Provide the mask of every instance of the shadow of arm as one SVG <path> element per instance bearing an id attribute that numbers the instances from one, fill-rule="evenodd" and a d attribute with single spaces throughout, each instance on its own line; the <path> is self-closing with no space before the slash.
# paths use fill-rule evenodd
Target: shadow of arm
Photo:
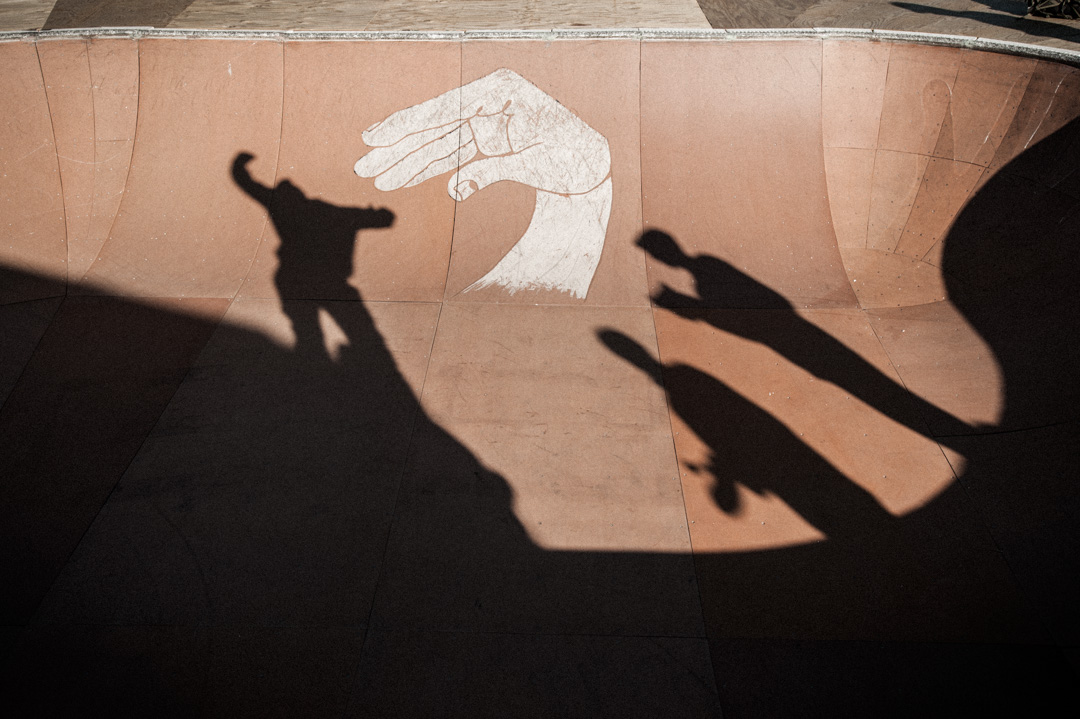
<path id="1" fill-rule="evenodd" d="M 232 166 L 232 176 L 237 185 L 246 193 L 265 207 L 269 209 L 273 189 L 254 180 L 246 166 L 255 158 L 250 153 L 242 152 L 237 155 Z"/>

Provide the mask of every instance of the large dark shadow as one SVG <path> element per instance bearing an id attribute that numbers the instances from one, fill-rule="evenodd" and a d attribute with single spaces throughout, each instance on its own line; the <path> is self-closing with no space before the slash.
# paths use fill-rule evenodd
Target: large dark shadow
<path id="1" fill-rule="evenodd" d="M 770 28 L 787 27 L 799 16 L 818 3 L 818 0 L 773 0 L 769 2 L 747 3 L 736 0 L 697 0 L 701 10 L 713 28 Z"/>
<path id="2" fill-rule="evenodd" d="M 942 264 L 951 303 L 991 348 L 1004 376 L 1004 411 L 995 426 L 969 426 L 900 387 L 816 327 L 797 316 L 784 299 L 715 256 L 685 254 L 675 239 L 657 230 L 644 234 L 638 243 L 655 259 L 693 275 L 697 298 L 664 288 L 653 297 L 655 305 L 770 347 L 790 361 L 855 395 L 889 417 L 963 455 L 958 481 L 922 509 L 894 519 L 777 420 L 709 374 L 682 364 L 661 364 L 623 334 L 601 331 L 603 342 L 666 388 L 671 409 L 711 448 L 708 466 L 718 506 L 728 512 L 738 511 L 734 484 L 777 495 L 829 538 L 820 544 L 769 551 L 695 556 L 716 671 L 726 716 L 946 714 L 978 707 L 991 714 L 1038 711 L 1051 697 L 1075 707 L 1075 669 L 1068 663 L 1080 639 L 1075 607 L 1080 597 L 1080 489 L 1077 358 L 1080 263 L 1079 121 L 1073 121 L 1001 168 L 964 207 L 947 236 Z M 903 321 L 904 309 L 869 311 L 883 320 Z M 906 309 L 933 317 L 933 307 Z"/>
<path id="3" fill-rule="evenodd" d="M 961 18 L 987 25 L 1017 30 L 1033 37 L 1057 38 L 1074 42 L 1080 41 L 1080 30 L 1073 21 L 1062 20 L 1057 22 L 1026 15 L 1026 6 L 1022 3 L 1012 3 L 1007 7 L 995 7 L 993 2 L 984 3 L 993 9 L 999 10 L 1001 14 L 978 11 L 959 11 L 917 3 L 899 2 L 891 2 L 894 6 L 913 13 L 935 15 L 946 17 Z"/>
<path id="4" fill-rule="evenodd" d="M 1039 19 L 1028 15 L 1024 0 L 976 0 L 994 12 L 956 10 L 925 4 L 902 2 L 882 2 L 882 9 L 876 9 L 870 4 L 854 9 L 843 2 L 824 0 L 770 0 L 766 2 L 748 3 L 737 0 L 698 0 L 698 4 L 712 28 L 779 28 L 805 24 L 807 10 L 815 9 L 817 18 L 832 20 L 826 23 L 837 27 L 855 26 L 917 31 L 922 29 L 918 20 L 907 20 L 888 10 L 888 5 L 919 15 L 935 15 L 969 20 L 965 28 L 934 28 L 938 32 L 979 35 L 975 23 L 1021 31 L 1033 37 L 1048 37 L 1076 41 L 1080 29 L 1075 24 Z M 832 5 L 832 14 L 820 11 Z"/>
<path id="5" fill-rule="evenodd" d="M 108 27 L 128 26 L 135 27 L 165 27 L 191 4 L 194 0 L 56 0 L 49 15 L 41 29 L 46 30 L 69 28 Z"/>
<path id="6" fill-rule="evenodd" d="M 147 302 L 83 293 L 22 271 L 0 267 L 0 283 L 34 290 L 24 302 L 1 306 L 0 469 L 5 697 L 15 716 L 711 716 L 747 716 L 861 716 L 1038 713 L 1037 701 L 1075 702 L 1076 677 L 1061 647 L 1080 646 L 1077 624 L 1076 349 L 1079 124 L 1072 123 L 1010 162 L 968 203 L 949 233 L 943 262 L 951 301 L 992 348 L 1006 379 L 1005 413 L 996 427 L 970 427 L 918 399 L 792 311 L 783 298 L 712 257 L 688 257 L 662 234 L 641 238 L 648 251 L 695 274 L 698 297 L 659 295 L 676 311 L 755 340 L 968 458 L 962 477 L 924 508 L 896 518 L 764 410 L 701 370 L 659 362 L 623 334 L 603 333 L 607 346 L 665 387 L 671 406 L 711 448 L 718 506 L 734 511 L 734 482 L 781 497 L 828 537 L 809 546 L 715 555 L 546 550 L 534 544 L 514 513 L 511 487 L 426 414 L 410 363 L 431 350 L 408 351 L 409 327 L 430 325 L 439 308 L 421 303 L 368 303 L 347 283 L 358 232 L 374 235 L 394 219 L 385 211 L 332 205 L 308 196 L 317 190 L 250 177 L 243 152 L 231 163 L 236 183 L 267 209 L 281 239 L 276 299 Z M 319 313 L 336 322 L 349 344 L 333 355 L 326 350 Z M 741 321 L 712 308 L 734 298 L 752 308 Z"/>
<path id="7" fill-rule="evenodd" d="M 416 327 L 432 327 L 439 306 L 422 303 L 366 303 L 348 283 L 357 234 L 376 233 L 395 219 L 386 210 L 337 206 L 311 197 L 286 179 L 273 186 L 247 173 L 248 155 L 240 153 L 230 167 L 237 185 L 267 209 L 281 240 L 275 281 L 280 298 L 235 301 L 213 300 L 155 304 L 102 296 L 67 296 L 62 285 L 25 304 L 36 312 L 0 312 L 28 356 L 0 412 L 3 447 L 4 617 L 9 702 L 18 716 L 89 714 L 105 716 L 342 716 L 561 716 L 609 712 L 624 716 L 719 715 L 701 622 L 692 562 L 688 556 L 639 553 L 553 552 L 535 546 L 514 514 L 510 487 L 429 417 L 387 343 L 397 342 L 398 356 L 425 358 L 430 346 L 408 347 Z M 340 327 L 348 344 L 331 355 L 317 319 L 322 312 Z M 36 287 L 23 273 L 7 269 L 2 279 Z"/>

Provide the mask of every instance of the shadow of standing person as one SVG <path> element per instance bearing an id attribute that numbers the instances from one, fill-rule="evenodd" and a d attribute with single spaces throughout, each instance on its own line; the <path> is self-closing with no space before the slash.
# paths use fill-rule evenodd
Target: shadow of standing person
<path id="1" fill-rule="evenodd" d="M 305 537 L 297 557 L 244 549 L 228 564 L 286 566 L 290 577 L 302 573 L 316 591 L 297 593 L 296 603 L 276 602 L 274 621 L 285 611 L 310 618 L 307 602 L 324 605 L 331 590 L 336 614 L 368 627 L 355 702 L 379 715 L 403 715 L 395 686 L 417 708 L 408 715 L 427 716 L 441 712 L 446 675 L 466 688 L 471 708 L 454 710 L 459 715 L 566 715 L 578 700 L 575 689 L 537 693 L 537 677 L 559 677 L 581 643 L 604 653 L 610 641 L 578 638 L 617 634 L 611 684 L 589 687 L 587 701 L 596 702 L 596 691 L 625 706 L 652 705 L 645 715 L 678 715 L 672 701 L 690 691 L 716 709 L 712 688 L 689 678 L 682 664 L 658 655 L 651 640 L 626 640 L 622 635 L 652 633 L 681 637 L 697 631 L 700 615 L 691 559 L 681 554 L 553 550 L 537 544 L 516 514 L 514 487 L 434 418 L 402 370 L 410 362 L 415 378 L 418 354 L 401 351 L 403 318 L 429 318 L 417 331 L 434 332 L 440 307 L 434 303 L 341 301 L 363 299 L 346 281 L 353 270 L 353 246 L 357 229 L 389 225 L 390 211 L 335 206 L 309 197 L 287 180 L 271 188 L 252 179 L 246 168 L 251 156 L 242 152 L 232 163 L 237 184 L 268 209 L 281 240 L 275 281 L 284 310 L 296 329 L 297 347 L 288 353 L 239 348 L 240 360 L 211 358 L 215 368 L 243 367 L 218 383 L 201 382 L 205 395 L 191 404 L 215 403 L 214 417 L 242 436 L 235 458 L 206 457 L 202 466 L 256 466 L 260 510 L 248 513 L 277 535 L 260 546 L 289 545 L 280 535 Z M 320 307 L 337 321 L 350 346 L 336 362 L 328 361 L 317 322 Z M 439 646 L 450 635 L 436 665 L 427 660 L 427 646 Z M 222 534 L 237 521 L 200 520 Z M 194 452 L 221 453 L 213 442 L 201 442 Z M 431 338 L 423 357 L 434 356 L 442 339 Z M 490 651 L 490 669 L 477 670 L 477 659 Z M 297 518 L 297 508 L 314 504 L 320 509 Z M 346 570 L 330 564 L 335 557 L 352 563 Z M 635 662 L 647 669 L 647 681 L 631 667 Z M 233 595 L 250 592 L 247 577 Z M 280 592 L 281 580 L 258 595 Z M 354 605 L 336 604 L 348 593 Z M 424 372 L 440 371 L 435 361 Z"/>
<path id="2" fill-rule="evenodd" d="M 965 422 L 907 390 L 829 334 L 797 314 L 794 307 L 783 296 L 753 279 L 719 258 L 704 254 L 687 255 L 671 236 L 652 229 L 641 236 L 637 244 L 656 259 L 672 267 L 685 269 L 692 274 L 699 298 L 685 295 L 665 285 L 652 299 L 653 304 L 692 320 L 705 321 L 719 329 L 767 346 L 802 368 L 850 393 L 895 421 L 924 436 L 941 435 L 934 437 L 949 446 L 948 437 L 971 434 L 974 429 Z M 783 322 L 764 321 L 757 315 L 746 322 L 746 313 L 726 313 L 723 309 L 788 309 Z"/>
<path id="3" fill-rule="evenodd" d="M 717 505 L 728 514 L 738 515 L 741 508 L 735 485 L 740 484 L 762 495 L 774 493 L 829 538 L 853 541 L 878 536 L 896 519 L 867 491 L 850 480 L 767 412 L 707 373 L 685 364 L 663 364 L 655 359 L 637 342 L 620 332 L 605 328 L 597 333 L 601 341 L 617 355 L 640 369 L 662 388 L 666 385 L 679 389 L 667 392 L 671 408 L 709 446 L 709 466 L 701 468 L 714 478 L 712 496 Z M 767 448 L 769 461 L 763 462 L 763 448 Z"/>
<path id="4" fill-rule="evenodd" d="M 247 167 L 254 156 L 245 152 L 237 154 L 232 166 L 232 175 L 238 186 L 267 209 L 281 241 L 277 254 L 279 262 L 274 281 L 284 312 L 289 316 L 296 338 L 296 353 L 303 355 L 325 351 L 322 333 L 318 321 L 318 309 L 323 309 L 332 315 L 351 342 L 362 342 L 375 330 L 368 322 L 362 327 L 349 326 L 359 315 L 353 312 L 347 317 L 335 310 L 334 300 L 361 300 L 359 292 L 347 282 L 353 271 L 353 256 L 357 234 L 360 230 L 390 227 L 395 219 L 393 213 L 384 208 L 342 207 L 308 197 L 289 180 L 281 180 L 274 189 L 253 179 Z M 315 300 L 315 302 L 291 302 L 296 299 Z"/>

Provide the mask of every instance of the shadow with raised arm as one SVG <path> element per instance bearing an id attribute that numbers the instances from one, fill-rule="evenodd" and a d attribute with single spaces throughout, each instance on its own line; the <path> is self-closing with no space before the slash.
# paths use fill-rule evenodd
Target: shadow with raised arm
<path id="1" fill-rule="evenodd" d="M 284 311 L 289 316 L 296 339 L 295 352 L 303 354 L 324 352 L 325 340 L 317 318 L 320 308 L 331 314 L 350 340 L 359 343 L 366 342 L 374 328 L 360 318 L 339 311 L 342 301 L 360 301 L 360 293 L 347 281 L 352 274 L 357 236 L 361 230 L 390 227 L 394 220 L 394 214 L 385 208 L 343 207 L 310 197 L 288 179 L 283 179 L 274 187 L 262 184 L 253 178 L 246 167 L 254 157 L 247 153 L 239 153 L 233 162 L 232 175 L 238 186 L 267 209 L 281 243 L 277 251 L 278 267 L 274 276 L 274 283 Z"/>

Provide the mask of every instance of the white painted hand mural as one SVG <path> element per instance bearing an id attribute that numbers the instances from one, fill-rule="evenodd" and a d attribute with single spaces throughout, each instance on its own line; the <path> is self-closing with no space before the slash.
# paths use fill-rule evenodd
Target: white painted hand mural
<path id="1" fill-rule="evenodd" d="M 460 202 L 493 183 L 509 179 L 536 188 L 535 212 L 524 235 L 489 272 L 464 291 L 496 285 L 513 292 L 529 289 L 556 289 L 584 299 L 602 253 L 611 206 L 610 153 L 606 139 L 551 97 L 513 71 L 501 68 L 483 78 L 391 115 L 363 132 L 363 142 L 374 148 L 356 162 L 354 169 L 358 176 L 375 179 L 375 187 L 386 192 L 413 185 L 454 170 L 447 187 L 451 197 Z"/>

